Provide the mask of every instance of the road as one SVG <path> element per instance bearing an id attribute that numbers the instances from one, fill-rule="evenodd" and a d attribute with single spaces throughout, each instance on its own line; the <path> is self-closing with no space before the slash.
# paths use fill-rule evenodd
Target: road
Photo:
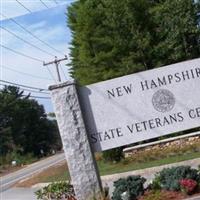
<path id="1" fill-rule="evenodd" d="M 188 165 L 192 167 L 193 168 L 197 168 L 200 163 L 200 158 L 196 158 L 196 159 L 189 160 L 171 164 L 169 164 L 161 166 L 138 170 L 115 174 L 103 176 L 101 178 L 103 186 L 109 186 L 110 195 L 112 195 L 112 193 L 114 189 L 113 182 L 119 179 L 120 178 L 124 178 L 128 176 L 135 175 L 140 175 L 146 178 L 147 179 L 147 183 L 150 183 L 153 178 L 154 178 L 155 174 L 165 168 L 176 166 Z M 3 200 L 37 200 L 36 196 L 34 193 L 36 190 L 41 189 L 41 185 L 37 187 L 31 188 L 12 188 L 1 193 L 0 194 L 0 199 Z M 186 200 L 200 200 L 200 196 L 196 197 L 189 199 Z M 60 155 L 63 156 L 63 160 L 64 159 L 64 155 Z"/>
<path id="2" fill-rule="evenodd" d="M 10 174 L 0 177 L 0 192 L 2 192 L 10 188 L 16 183 L 21 180 L 29 177 L 34 174 L 44 170 L 45 169 L 65 160 L 64 153 L 60 153 L 45 159 L 29 165 L 26 167 Z"/>

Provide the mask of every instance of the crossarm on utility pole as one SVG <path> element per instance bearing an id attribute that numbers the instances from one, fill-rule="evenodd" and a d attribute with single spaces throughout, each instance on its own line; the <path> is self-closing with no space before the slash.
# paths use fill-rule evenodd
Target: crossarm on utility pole
<path id="1" fill-rule="evenodd" d="M 44 61 L 43 66 L 46 66 L 51 64 L 55 64 L 56 66 L 57 78 L 58 76 L 58 81 L 61 82 L 61 78 L 58 65 L 60 62 L 68 59 L 66 55 L 65 56 L 65 57 L 61 59 L 57 59 L 56 55 L 55 58 L 55 59 L 56 60 L 45 63 Z"/>

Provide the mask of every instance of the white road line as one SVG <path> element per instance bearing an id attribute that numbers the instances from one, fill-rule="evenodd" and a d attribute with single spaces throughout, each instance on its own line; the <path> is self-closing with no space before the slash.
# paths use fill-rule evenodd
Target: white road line
<path id="1" fill-rule="evenodd" d="M 36 173 L 44 170 L 62 161 L 66 159 L 64 158 L 62 158 L 62 159 L 50 164 L 49 165 L 38 169 L 32 172 L 26 174 L 13 180 L 9 181 L 9 182 L 2 185 L 1 186 L 2 190 L 4 186 L 5 188 L 6 186 L 7 185 L 12 185 L 10 184 L 15 183 L 20 180 L 29 176 L 36 174 Z"/>
<path id="2" fill-rule="evenodd" d="M 22 171 L 27 171 L 31 169 L 31 167 L 35 167 L 36 166 L 37 168 L 37 165 L 41 165 L 46 163 L 47 164 L 49 163 L 47 162 L 52 162 L 55 158 L 59 159 L 61 158 L 65 158 L 64 155 L 65 154 L 60 154 L 62 155 L 57 155 L 57 158 L 56 156 L 47 158 L 43 160 L 36 162 L 27 166 L 26 167 L 19 170 L 10 174 L 0 177 L 1 179 L 2 180 L 12 178 L 14 176 L 20 175 L 20 173 L 24 172 Z"/>

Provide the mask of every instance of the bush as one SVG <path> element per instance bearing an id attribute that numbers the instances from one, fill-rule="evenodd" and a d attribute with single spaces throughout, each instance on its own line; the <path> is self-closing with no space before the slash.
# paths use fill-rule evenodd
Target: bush
<path id="1" fill-rule="evenodd" d="M 149 186 L 149 189 L 156 190 L 160 190 L 161 189 L 161 185 L 160 176 L 156 175 L 156 176 L 152 182 Z"/>
<path id="2" fill-rule="evenodd" d="M 180 180 L 180 182 L 181 190 L 187 194 L 193 194 L 195 190 L 197 187 L 197 182 L 195 180 L 189 179 L 184 179 Z"/>
<path id="3" fill-rule="evenodd" d="M 12 160 L 13 161 L 16 161 L 17 166 L 18 165 L 22 165 L 31 163 L 37 160 L 37 159 L 33 154 L 29 153 L 23 155 L 23 154 L 16 152 L 18 151 L 15 151 L 8 153 L 4 156 L 0 157 L 0 165 L 2 166 L 11 165 Z"/>
<path id="4" fill-rule="evenodd" d="M 56 199 L 75 200 L 75 195 L 74 191 L 73 186 L 66 182 L 56 182 L 58 183 L 53 183 L 35 192 L 37 199 L 46 200 L 52 199 Z"/>
<path id="5" fill-rule="evenodd" d="M 123 179 L 121 178 L 113 183 L 115 188 L 114 190 L 112 199 L 115 200 L 122 200 L 121 195 L 126 192 L 127 192 L 127 200 L 133 200 L 137 198 L 139 196 L 144 194 L 144 188 L 143 184 L 145 183 L 146 179 L 140 176 L 130 176 L 125 179 L 124 177 Z"/>
<path id="6" fill-rule="evenodd" d="M 153 181 L 152 186 L 153 189 L 159 189 L 159 187 L 162 189 L 170 190 L 175 191 L 181 191 L 180 180 L 185 179 L 191 179 L 198 182 L 200 181 L 200 174 L 198 174 L 198 170 L 194 169 L 190 169 L 192 168 L 189 166 L 179 166 L 177 167 L 167 168 L 158 173 Z"/>
<path id="7" fill-rule="evenodd" d="M 53 183 L 35 192 L 37 199 L 44 200 L 76 200 L 74 190 L 72 185 L 67 182 L 56 182 L 58 183 Z M 102 196 L 100 199 L 96 199 L 96 197 L 91 198 L 90 200 L 110 200 L 109 195 L 109 189 L 107 186 L 103 189 Z"/>
<path id="8" fill-rule="evenodd" d="M 148 193 L 148 195 L 143 197 L 143 200 L 162 200 L 166 199 L 166 196 L 159 190 L 155 190 L 157 191 L 152 191 Z"/>
<path id="9" fill-rule="evenodd" d="M 124 157 L 123 154 L 123 148 L 119 147 L 120 148 L 116 148 L 109 150 L 103 152 L 103 160 L 105 161 L 114 162 L 118 162 Z"/>

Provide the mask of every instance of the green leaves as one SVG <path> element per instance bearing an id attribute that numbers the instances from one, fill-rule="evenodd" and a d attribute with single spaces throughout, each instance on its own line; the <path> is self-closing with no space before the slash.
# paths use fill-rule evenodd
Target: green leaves
<path id="1" fill-rule="evenodd" d="M 130 0 L 125 3 L 121 1 L 93 1 L 84 1 L 79 3 L 75 3 L 72 7 L 69 8 L 69 25 L 72 31 L 73 38 L 71 51 L 72 61 L 72 75 L 78 79 L 83 84 L 87 84 L 123 75 L 127 73 L 127 68 L 135 68 L 132 65 L 132 61 L 129 65 L 129 61 L 136 58 L 139 59 L 138 54 L 141 58 L 141 51 L 136 54 L 130 53 L 135 51 L 137 44 L 133 45 L 133 41 L 138 41 L 138 44 L 147 45 L 150 43 L 145 41 L 143 35 L 140 35 L 141 24 L 137 23 L 137 15 L 141 15 L 145 12 L 142 6 L 137 6 L 142 8 L 138 11 L 128 7 L 131 1 Z M 136 35 L 135 27 L 138 27 L 138 34 Z M 140 37 L 141 42 L 138 39 L 139 35 Z M 139 5 L 138 1 L 134 1 Z M 132 72 L 133 70 L 128 70 Z"/>
<path id="2" fill-rule="evenodd" d="M 57 126 L 55 120 L 48 120 L 44 109 L 42 105 L 39 105 L 37 101 L 29 99 L 22 96 L 23 92 L 22 92 L 17 88 L 12 86 L 8 86 L 3 89 L 0 93 L 0 134 L 1 138 L 0 143 L 1 155 L 5 156 L 9 152 L 16 151 L 21 154 L 32 153 L 35 155 L 40 155 L 40 149 L 47 153 L 52 149 L 56 149 L 61 147 L 60 137 L 59 136 Z"/>
<path id="3" fill-rule="evenodd" d="M 72 76 L 78 80 L 82 84 L 88 84 L 144 70 L 150 69 L 164 65 L 197 57 L 200 55 L 200 46 L 198 41 L 200 37 L 200 30 L 197 26 L 197 13 L 200 11 L 198 7 L 200 3 L 194 4 L 192 0 L 185 0 L 181 1 L 171 0 L 154 1 L 140 0 L 128 0 L 124 1 L 104 0 L 84 0 L 73 3 L 68 10 L 68 24 L 72 32 L 71 64 L 70 62 Z"/>
<path id="4" fill-rule="evenodd" d="M 45 187 L 35 192 L 36 196 L 37 194 L 37 199 L 61 199 L 72 200 L 76 200 L 74 191 L 73 186 L 66 182 L 58 182 L 56 183 L 52 183 Z"/>
<path id="5" fill-rule="evenodd" d="M 176 191 L 180 191 L 181 186 L 180 185 L 180 180 L 185 179 L 192 179 L 198 182 L 200 181 L 200 175 L 198 174 L 198 170 L 194 169 L 193 169 L 189 166 L 179 166 L 177 167 L 165 168 L 157 174 L 154 180 L 152 185 L 154 190 L 159 188 L 163 189 Z"/>
<path id="6" fill-rule="evenodd" d="M 146 181 L 146 179 L 140 176 L 130 176 L 126 178 L 121 178 L 118 180 L 114 182 L 114 189 L 115 187 L 112 198 L 114 200 L 122 200 L 122 196 L 125 195 L 127 200 L 135 200 L 144 193 L 144 184 Z"/>

